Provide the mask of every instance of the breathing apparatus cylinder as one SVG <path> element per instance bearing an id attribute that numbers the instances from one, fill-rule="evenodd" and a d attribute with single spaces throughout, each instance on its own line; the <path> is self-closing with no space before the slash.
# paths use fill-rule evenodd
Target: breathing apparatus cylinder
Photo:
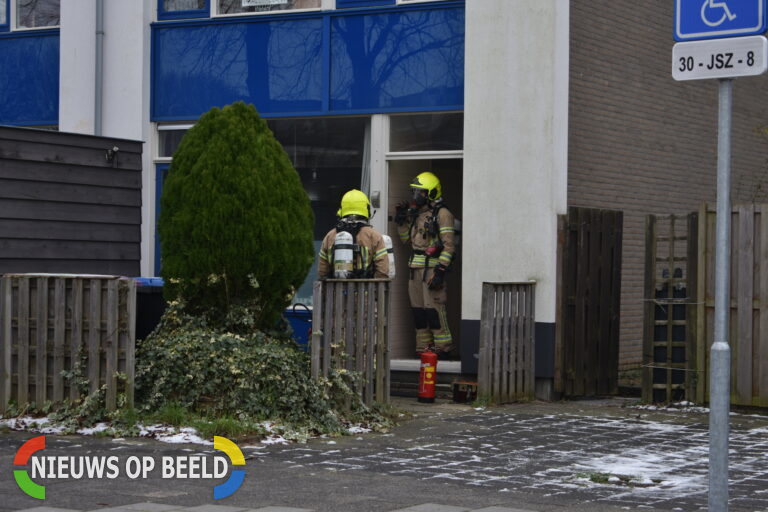
<path id="1" fill-rule="evenodd" d="M 334 277 L 338 279 L 347 279 L 352 278 L 353 274 L 354 260 L 354 242 L 352 234 L 346 231 L 340 231 L 335 235 L 334 244 L 334 256 L 333 260 Z"/>
<path id="2" fill-rule="evenodd" d="M 387 252 L 389 267 L 388 278 L 393 279 L 396 274 L 394 253 L 392 240 L 390 236 L 386 235 L 382 235 Z"/>

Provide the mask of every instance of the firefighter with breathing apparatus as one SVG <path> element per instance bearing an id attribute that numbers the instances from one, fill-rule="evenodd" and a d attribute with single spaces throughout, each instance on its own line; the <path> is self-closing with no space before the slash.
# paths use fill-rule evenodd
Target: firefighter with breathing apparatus
<path id="1" fill-rule="evenodd" d="M 446 274 L 452 263 L 455 252 L 455 237 L 454 216 L 445 206 L 439 179 L 432 172 L 423 172 L 411 181 L 412 200 L 397 204 L 394 219 L 398 226 L 399 237 L 403 243 L 412 245 L 412 254 L 409 261 L 410 278 L 409 285 L 409 295 L 416 333 L 416 353 L 420 355 L 429 349 L 439 354 L 449 354 L 453 349 L 453 340 L 448 326 L 446 307 L 447 297 Z"/>
<path id="2" fill-rule="evenodd" d="M 361 191 L 354 189 L 346 193 L 341 200 L 341 207 L 338 213 L 340 218 L 335 227 L 329 231 L 323 240 L 319 254 L 318 275 L 319 279 L 333 278 L 340 279 L 363 278 L 390 278 L 390 256 L 384 236 L 368 225 L 371 214 L 370 203 L 367 196 Z M 388 246 L 391 248 L 391 239 Z"/>

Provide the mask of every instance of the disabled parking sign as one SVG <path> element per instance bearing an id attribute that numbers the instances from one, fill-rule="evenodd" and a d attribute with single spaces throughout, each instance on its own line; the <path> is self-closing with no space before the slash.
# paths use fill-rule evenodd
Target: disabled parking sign
<path id="1" fill-rule="evenodd" d="M 768 0 L 675 0 L 675 21 L 674 36 L 675 40 L 680 41 L 720 38 L 755 35 L 766 32 L 766 6 Z"/>

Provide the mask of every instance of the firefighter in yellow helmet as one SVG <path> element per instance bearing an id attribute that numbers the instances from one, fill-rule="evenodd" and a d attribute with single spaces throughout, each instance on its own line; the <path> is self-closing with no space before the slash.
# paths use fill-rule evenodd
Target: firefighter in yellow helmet
<path id="1" fill-rule="evenodd" d="M 339 220 L 336 226 L 327 233 L 323 240 L 319 254 L 318 279 L 335 278 L 388 278 L 389 270 L 389 260 L 384 240 L 381 234 L 371 227 L 368 222 L 370 217 L 370 203 L 366 194 L 353 188 L 342 197 L 340 210 L 338 212 Z"/>
<path id="2" fill-rule="evenodd" d="M 411 245 L 409 295 L 416 332 L 416 353 L 420 354 L 426 350 L 433 350 L 439 354 L 449 354 L 453 349 L 453 340 L 448 326 L 446 307 L 447 298 L 446 275 L 455 255 L 454 229 L 454 216 L 444 205 L 440 180 L 432 172 L 423 172 L 414 178 L 411 183 L 412 199 L 401 203 L 397 206 L 394 219 L 398 226 L 399 236 L 402 242 Z"/>

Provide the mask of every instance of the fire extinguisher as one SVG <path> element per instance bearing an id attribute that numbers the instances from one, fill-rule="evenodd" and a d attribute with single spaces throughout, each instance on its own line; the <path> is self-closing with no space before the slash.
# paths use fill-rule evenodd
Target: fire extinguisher
<path id="1" fill-rule="evenodd" d="M 436 369 L 438 357 L 436 353 L 428 350 L 421 354 L 418 401 L 422 403 L 434 403 L 435 399 Z"/>

